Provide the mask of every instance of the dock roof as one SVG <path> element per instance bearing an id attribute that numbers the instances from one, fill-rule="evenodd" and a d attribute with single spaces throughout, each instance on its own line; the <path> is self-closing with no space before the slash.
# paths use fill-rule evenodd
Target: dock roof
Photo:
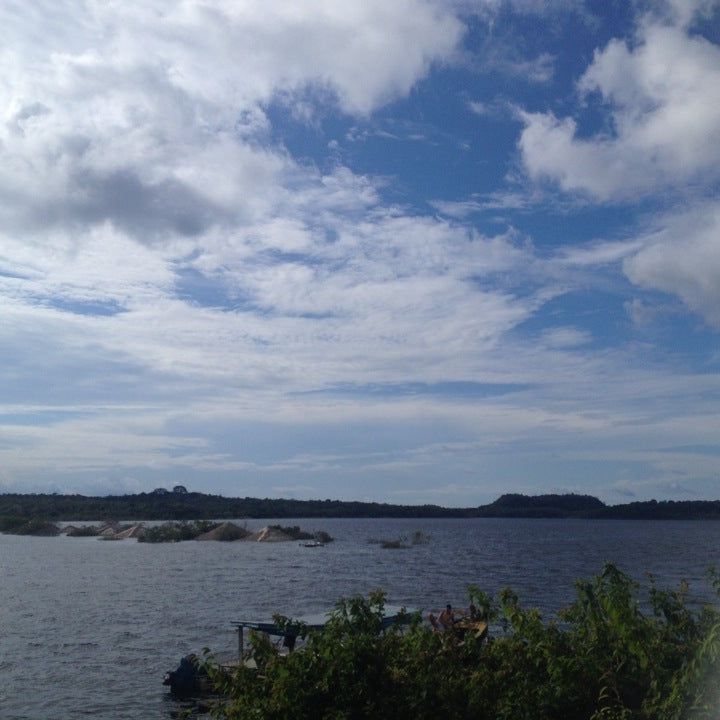
<path id="1" fill-rule="evenodd" d="M 333 616 L 336 611 L 327 611 L 322 613 L 310 614 L 291 618 L 289 625 L 280 625 L 273 620 L 262 621 L 252 620 L 237 620 L 232 623 L 237 629 L 245 628 L 254 630 L 275 636 L 291 636 L 298 635 L 301 628 L 312 630 L 322 629 Z M 382 630 L 399 622 L 408 622 L 417 610 L 409 609 L 404 606 L 386 605 L 383 611 Z"/>

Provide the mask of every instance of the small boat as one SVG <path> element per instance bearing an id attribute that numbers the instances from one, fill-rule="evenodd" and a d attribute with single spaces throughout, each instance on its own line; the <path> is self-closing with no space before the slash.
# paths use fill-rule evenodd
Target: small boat
<path id="1" fill-rule="evenodd" d="M 432 611 L 428 616 L 428 621 L 435 632 L 446 632 L 453 633 L 463 640 L 467 637 L 472 637 L 479 641 L 484 640 L 488 633 L 488 621 L 474 614 L 464 614 L 453 620 L 451 624 L 442 624 Z"/>
<path id="2" fill-rule="evenodd" d="M 218 667 L 222 672 L 231 673 L 239 664 L 255 670 L 257 665 L 251 651 L 246 652 L 244 630 L 249 630 L 280 638 L 285 652 L 293 652 L 298 638 L 302 639 L 308 631 L 322 629 L 333 615 L 333 611 L 295 618 L 287 622 L 243 620 L 233 622 L 238 637 L 238 652 L 236 661 L 224 662 Z M 181 659 L 180 664 L 176 670 L 166 673 L 162 684 L 169 687 L 172 694 L 181 697 L 196 697 L 213 694 L 213 686 L 205 668 L 196 654 L 192 653 Z M 380 627 L 383 630 L 395 624 L 409 624 L 417 611 L 409 611 L 403 606 L 384 606 Z M 323 545 L 319 543 L 310 547 Z"/>
<path id="3" fill-rule="evenodd" d="M 238 657 L 241 662 L 246 658 L 244 643 L 244 629 L 263 633 L 269 636 L 282 638 L 283 645 L 289 652 L 294 650 L 297 639 L 309 631 L 322 629 L 333 615 L 333 611 L 327 612 L 293 618 L 291 622 L 277 624 L 276 620 L 266 622 L 260 621 L 239 620 L 234 622 L 238 638 Z M 380 630 L 384 630 L 395 624 L 409 624 L 417 611 L 407 609 L 403 606 L 397 606 L 385 605 L 383 611 Z"/>
<path id="4" fill-rule="evenodd" d="M 473 619 L 469 617 L 464 617 L 455 622 L 452 629 L 462 637 L 471 636 L 478 640 L 484 640 L 488 632 L 488 625 L 487 621 L 478 619 Z"/>
<path id="5" fill-rule="evenodd" d="M 317 540 L 312 540 L 314 541 L 310 541 L 302 543 L 301 542 L 301 546 L 308 548 L 324 547 L 326 543 L 323 543 Z"/>

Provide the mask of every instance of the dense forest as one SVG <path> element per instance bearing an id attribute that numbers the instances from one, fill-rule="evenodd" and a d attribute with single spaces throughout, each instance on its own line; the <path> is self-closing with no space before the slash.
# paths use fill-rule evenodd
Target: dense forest
<path id="1" fill-rule="evenodd" d="M 401 505 L 332 500 L 308 500 L 261 498 L 231 498 L 188 491 L 180 485 L 172 491 L 158 489 L 149 493 L 100 497 L 52 494 L 0 494 L 0 518 L 41 518 L 49 520 L 109 520 L 113 519 L 170 520 L 222 518 L 315 518 L 338 517 L 395 518 L 484 517 L 658 519 L 720 519 L 720 501 L 650 501 L 608 506 L 595 497 L 575 494 L 529 496 L 518 494 L 505 494 L 489 505 L 465 508 L 447 508 L 436 505 Z"/>

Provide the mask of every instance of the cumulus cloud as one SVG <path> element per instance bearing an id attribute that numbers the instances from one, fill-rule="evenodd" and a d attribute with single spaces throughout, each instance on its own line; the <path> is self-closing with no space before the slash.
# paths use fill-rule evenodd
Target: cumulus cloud
<path id="1" fill-rule="evenodd" d="M 641 249 L 624 260 L 623 269 L 630 280 L 642 288 L 662 291 L 679 297 L 690 310 L 702 316 L 709 325 L 720 330 L 720 204 L 710 202 L 679 213 L 669 215 L 658 222 L 656 230 L 643 238 Z"/>
<path id="2" fill-rule="evenodd" d="M 331 102 L 347 113 L 363 115 L 404 94 L 437 63 L 453 54 L 464 28 L 447 7 L 424 0 L 337 3 L 317 0 L 299 12 L 293 3 L 187 1 L 177 4 L 67 1 L 0 10 L 6 41 L 0 60 L 0 101 L 6 112 L 0 131 L 0 285 L 8 335 L 23 358 L 28 339 L 21 328 L 30 316 L 54 350 L 46 357 L 63 365 L 60 348 L 72 343 L 100 361 L 114 355 L 132 369 L 208 378 L 235 376 L 241 386 L 284 377 L 291 387 L 303 376 L 310 384 L 339 381 L 342 366 L 361 345 L 371 346 L 388 374 L 399 374 L 402 358 L 417 357 L 432 332 L 460 333 L 480 306 L 486 310 L 469 340 L 488 339 L 526 315 L 529 305 L 499 291 L 478 292 L 472 275 L 505 269 L 518 253 L 511 239 L 474 237 L 445 223 L 404 217 L 398 209 L 381 210 L 374 182 L 339 166 L 324 174 L 294 161 L 280 145 L 268 145 L 266 104 L 279 96 L 285 104 L 315 88 L 317 102 Z M 177 296 L 190 271 L 198 288 L 189 301 Z M 373 363 L 370 350 L 352 366 L 368 373 Z M 406 313 L 417 324 L 397 330 L 396 313 Z M 48 42 L 36 40 L 37 16 L 42 15 Z M 320 347 L 329 359 L 310 372 Z M 96 381 L 109 388 L 116 369 Z"/>
<path id="3" fill-rule="evenodd" d="M 667 0 L 666 7 L 673 19 L 682 26 L 687 26 L 699 17 L 704 18 L 710 15 L 718 5 L 718 0 Z"/>
<path id="4" fill-rule="evenodd" d="M 566 191 L 583 192 L 601 200 L 626 200 L 662 187 L 677 187 L 709 177 L 716 177 L 720 154 L 720 48 L 698 34 L 690 34 L 681 20 L 688 21 L 684 12 L 674 25 L 651 15 L 641 20 L 634 43 L 613 39 L 604 49 L 596 51 L 593 61 L 578 83 L 579 92 L 591 100 L 596 93 L 610 108 L 611 129 L 604 133 L 587 138 L 580 135 L 576 120 L 570 117 L 558 118 L 550 113 L 524 113 L 525 127 L 518 142 L 525 169 L 535 179 L 550 178 Z"/>
<path id="5" fill-rule="evenodd" d="M 720 327 L 718 260 L 720 256 L 717 209 L 714 203 L 701 200 L 703 189 L 716 184 L 720 165 L 720 47 L 692 29 L 718 7 L 718 2 L 677 2 L 671 0 L 641 18 L 632 41 L 613 40 L 595 53 L 593 61 L 577 83 L 580 96 L 590 103 L 600 100 L 609 117 L 606 130 L 587 137 L 573 117 L 557 117 L 551 113 L 522 113 L 525 126 L 518 143 L 527 174 L 534 180 L 550 179 L 567 192 L 580 193 L 602 202 L 631 202 L 649 197 L 661 190 L 691 197 L 690 209 L 668 213 L 654 222 L 653 229 L 630 241 L 608 242 L 562 251 L 566 265 L 578 267 L 621 262 L 626 277 L 641 288 L 677 295 L 691 311 L 700 314 L 711 327 Z M 627 309 L 638 322 L 655 314 L 650 304 L 636 299 Z"/>
<path id="6" fill-rule="evenodd" d="M 8 5 L 0 13 L 4 41 L 0 62 L 0 107 L 6 108 L 0 130 L 0 225 L 14 233 L 62 228 L 82 229 L 107 222 L 143 241 L 178 236 L 196 237 L 215 225 L 228 226 L 252 222 L 268 210 L 284 186 L 292 185 L 300 170 L 279 147 L 264 148 L 252 140 L 267 127 L 263 106 L 279 95 L 292 105 L 294 95 L 313 87 L 323 89 L 322 100 L 334 103 L 347 113 L 363 115 L 404 94 L 437 63 L 452 54 L 464 29 L 451 12 L 425 0 L 335 3 L 315 0 L 299 12 L 292 2 L 204 2 L 189 0 L 169 7 L 163 2 L 132 3 L 67 0 L 63 4 L 42 2 L 23 8 Z M 38 16 L 43 16 L 43 42 L 36 37 Z"/>

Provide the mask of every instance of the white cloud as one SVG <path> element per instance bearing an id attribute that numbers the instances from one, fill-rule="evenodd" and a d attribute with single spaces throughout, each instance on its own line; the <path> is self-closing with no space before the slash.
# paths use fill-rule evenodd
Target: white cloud
<path id="1" fill-rule="evenodd" d="M 634 45 L 615 39 L 602 50 L 596 52 L 592 63 L 578 83 L 579 91 L 587 96 L 597 93 L 611 107 L 612 131 L 589 138 L 579 137 L 576 122 L 573 118 L 557 118 L 550 113 L 524 113 L 525 127 L 518 143 L 527 172 L 534 179 L 551 178 L 564 190 L 585 192 L 601 200 L 626 200 L 662 187 L 676 186 L 716 176 L 720 160 L 720 48 L 699 35 L 690 35 L 682 25 L 671 25 L 648 16 L 641 22 Z"/>
<path id="2" fill-rule="evenodd" d="M 709 16 L 718 5 L 718 0 L 667 0 L 667 7 L 670 12 L 671 17 L 679 24 L 683 26 L 689 26 L 695 19 Z"/>
<path id="3" fill-rule="evenodd" d="M 659 310 L 655 307 L 648 304 L 636 298 L 624 303 L 625 311 L 636 326 L 641 327 L 646 326 L 653 322 L 659 315 Z"/>
<path id="4" fill-rule="evenodd" d="M 502 73 L 516 77 L 532 83 L 546 83 L 552 81 L 555 71 L 555 58 L 550 54 L 546 52 L 533 58 L 527 59 L 515 58 L 511 56 L 502 57 L 498 57 L 495 62 L 489 62 L 489 69 L 493 69 Z"/>
<path id="5" fill-rule="evenodd" d="M 470 111 L 479 116 L 500 119 L 517 115 L 518 109 L 515 104 L 508 100 L 500 97 L 491 100 L 480 101 L 478 100 L 468 102 L 468 107 Z"/>
<path id="6" fill-rule="evenodd" d="M 304 172 L 279 148 L 263 148 L 255 141 L 268 128 L 262 105 L 279 96 L 292 105 L 294 95 L 306 93 L 309 87 L 324 88 L 323 102 L 336 102 L 344 112 L 363 115 L 408 92 L 433 64 L 452 55 L 464 28 L 449 10 L 425 0 L 375 1 L 336 3 L 324 0 L 305 3 L 301 12 L 293 2 L 205 2 L 189 0 L 169 6 L 163 2 L 67 2 L 60 6 L 53 2 L 6 6 L 0 13 L 3 43 L 0 55 L 0 107 L 5 109 L 0 131 L 0 229 L 10 234 L 66 229 L 79 236 L 83 230 L 108 222 L 145 243 L 177 236 L 196 237 L 216 226 L 233 227 L 262 219 Z M 38 17 L 44 30 L 41 42 L 37 37 Z"/>
<path id="7" fill-rule="evenodd" d="M 547 330 L 542 333 L 541 340 L 543 344 L 551 348 L 571 348 L 585 345 L 593 339 L 588 332 L 572 327 L 559 327 Z"/>
<path id="8" fill-rule="evenodd" d="M 643 243 L 637 240 L 635 241 L 605 241 L 590 243 L 580 246 L 561 249 L 558 254 L 558 262 L 565 266 L 572 267 L 596 267 L 616 263 L 639 249 Z"/>
<path id="9" fill-rule="evenodd" d="M 642 238 L 642 248 L 623 261 L 623 269 L 630 280 L 642 288 L 662 291 L 678 296 L 690 310 L 699 314 L 713 327 L 720 328 L 720 204 L 709 202 L 658 220 L 655 231 Z"/>
<path id="10" fill-rule="evenodd" d="M 445 216 L 462 220 L 474 214 L 490 211 L 527 211 L 541 204 L 548 206 L 554 204 L 554 200 L 536 189 L 529 189 L 525 191 L 516 191 L 512 190 L 500 191 L 484 194 L 475 194 L 465 200 L 434 200 L 429 203 Z"/>

